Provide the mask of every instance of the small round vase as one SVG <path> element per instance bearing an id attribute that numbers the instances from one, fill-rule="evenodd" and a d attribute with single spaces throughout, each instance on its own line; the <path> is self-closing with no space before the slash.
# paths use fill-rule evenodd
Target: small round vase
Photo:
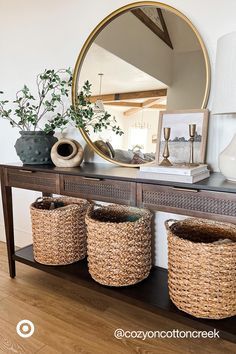
<path id="1" fill-rule="evenodd" d="M 53 136 L 54 132 L 46 133 L 42 131 L 21 131 L 20 133 L 21 137 L 16 140 L 15 146 L 16 152 L 23 164 L 34 164 L 43 165 L 52 163 L 50 154 L 52 146 L 57 142 L 57 138 Z"/>
<path id="2" fill-rule="evenodd" d="M 82 147 L 77 141 L 63 138 L 56 142 L 51 151 L 51 158 L 53 162 L 56 167 L 76 167 L 80 165 L 83 159 L 84 152 Z"/>
<path id="3" fill-rule="evenodd" d="M 230 181 L 236 182 L 236 134 L 235 134 L 229 145 L 220 153 L 219 158 L 219 166 L 220 170 L 225 177 Z"/>

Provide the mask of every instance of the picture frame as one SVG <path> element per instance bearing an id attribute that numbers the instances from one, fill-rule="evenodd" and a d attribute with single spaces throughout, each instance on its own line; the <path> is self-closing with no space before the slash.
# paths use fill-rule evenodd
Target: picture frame
<path id="1" fill-rule="evenodd" d="M 209 111 L 208 109 L 193 109 L 191 110 L 174 110 L 160 111 L 159 116 L 156 151 L 156 163 L 159 164 L 163 158 L 162 156 L 165 140 L 164 142 L 163 128 L 167 127 L 171 128 L 170 138 L 168 143 L 170 154 L 169 160 L 173 164 L 177 164 L 188 163 L 190 154 L 189 133 L 189 124 L 196 124 L 196 132 L 194 146 L 194 163 L 205 163 L 206 155 L 207 137 L 208 133 Z"/>

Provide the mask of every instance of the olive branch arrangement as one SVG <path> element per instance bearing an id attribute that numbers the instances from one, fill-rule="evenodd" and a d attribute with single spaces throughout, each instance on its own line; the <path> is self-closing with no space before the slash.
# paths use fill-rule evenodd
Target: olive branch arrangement
<path id="1" fill-rule="evenodd" d="M 14 110 L 5 108 L 9 101 L 5 100 L 0 100 L 0 116 L 8 120 L 13 127 L 17 127 L 23 131 L 29 131 L 44 130 L 46 133 L 52 131 L 56 128 L 60 129 L 66 126 L 68 122 L 67 115 L 67 111 L 64 105 L 63 98 L 64 96 L 68 97 L 72 79 L 70 69 L 64 70 L 57 70 L 59 71 L 51 70 L 46 70 L 41 74 L 37 75 L 36 81 L 37 89 L 37 100 L 26 84 L 24 87 L 16 93 L 16 98 L 12 103 L 15 108 Z M 43 128 L 40 128 L 40 124 L 43 119 L 50 112 L 50 118 Z M 1 90 L 0 94 L 4 94 Z"/>
<path id="2" fill-rule="evenodd" d="M 124 134 L 124 133 L 117 124 L 115 117 L 111 117 L 111 116 L 107 111 L 101 112 L 97 112 L 94 108 L 94 104 L 90 102 L 91 92 L 91 84 L 87 80 L 83 86 L 77 98 L 75 105 L 70 107 L 70 111 L 69 115 L 74 124 L 76 128 L 83 128 L 88 134 L 90 126 L 94 132 L 101 132 L 105 129 L 111 129 L 115 134 L 120 135 Z"/>

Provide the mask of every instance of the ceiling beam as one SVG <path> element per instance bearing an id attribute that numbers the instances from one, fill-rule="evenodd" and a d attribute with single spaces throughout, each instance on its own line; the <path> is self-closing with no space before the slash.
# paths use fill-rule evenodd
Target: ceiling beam
<path id="1" fill-rule="evenodd" d="M 133 115 L 143 109 L 141 108 L 143 107 L 138 107 L 140 108 L 132 108 L 124 112 L 123 113 L 124 116 L 129 116 Z"/>
<path id="2" fill-rule="evenodd" d="M 153 106 L 155 102 L 156 102 L 160 99 L 159 98 L 155 98 L 153 99 L 149 99 L 142 103 L 141 106 L 142 107 L 132 108 L 128 110 L 123 113 L 125 117 L 126 116 L 130 116 L 136 113 L 144 108 L 147 108 Z"/>
<path id="3" fill-rule="evenodd" d="M 136 16 L 136 17 L 154 33 L 172 49 L 173 49 L 173 47 L 168 30 L 162 12 L 161 8 L 157 8 L 157 15 L 161 23 L 162 28 L 161 28 L 144 12 L 140 9 L 135 9 L 130 11 Z"/>
<path id="4" fill-rule="evenodd" d="M 147 108 L 151 106 L 157 101 L 159 100 L 159 98 L 155 98 L 153 99 L 149 99 L 142 103 L 142 108 Z"/>
<path id="5" fill-rule="evenodd" d="M 148 107 L 150 108 L 157 109 L 166 110 L 167 106 L 164 104 L 155 104 L 155 105 Z"/>
<path id="6" fill-rule="evenodd" d="M 129 101 L 130 102 L 124 101 L 117 101 L 113 102 L 105 102 L 104 105 L 113 106 L 131 107 L 142 107 L 142 103 L 137 102 L 133 102 Z"/>
<path id="7" fill-rule="evenodd" d="M 127 92 L 123 93 L 109 94 L 92 96 L 89 98 L 90 102 L 94 103 L 98 100 L 102 100 L 103 102 L 110 101 L 117 101 L 131 99 L 150 98 L 155 97 L 155 98 L 168 96 L 167 95 L 167 89 L 158 89 L 154 90 L 141 91 L 133 92 Z"/>

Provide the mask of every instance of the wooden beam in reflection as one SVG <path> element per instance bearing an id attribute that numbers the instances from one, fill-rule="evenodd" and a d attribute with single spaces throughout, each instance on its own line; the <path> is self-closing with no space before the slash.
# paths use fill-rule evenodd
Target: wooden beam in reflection
<path id="1" fill-rule="evenodd" d="M 103 95 L 91 96 L 89 100 L 92 102 L 96 102 L 98 100 L 102 100 L 103 102 L 110 101 L 117 101 L 131 99 L 154 98 L 163 97 L 167 96 L 167 89 L 158 89 L 156 90 L 149 90 L 145 91 L 129 92 L 123 93 L 107 94 Z"/>
<path id="2" fill-rule="evenodd" d="M 160 99 L 159 98 L 157 99 L 149 99 L 142 103 L 142 108 L 147 108 L 151 106 L 156 102 Z"/>
<path id="3" fill-rule="evenodd" d="M 157 108 L 161 109 L 158 107 L 167 107 L 164 105 L 160 105 L 156 104 L 155 107 L 153 107 L 155 103 L 160 99 L 158 98 L 154 98 L 156 99 L 149 99 L 142 103 L 141 106 L 142 107 L 132 108 L 128 110 L 123 113 L 126 116 L 130 116 L 145 108 Z"/>
<path id="4" fill-rule="evenodd" d="M 138 108 L 132 108 L 124 112 L 123 113 L 124 116 L 130 116 L 140 111 L 141 109 L 142 111 L 142 107 Z"/>
<path id="5" fill-rule="evenodd" d="M 143 9 L 136 9 L 130 11 L 144 24 L 154 33 L 172 49 L 173 49 L 173 46 L 170 37 L 165 20 L 163 16 L 161 8 L 157 8 L 157 15 L 159 18 L 160 23 L 161 21 L 161 28 L 146 14 L 141 10 Z"/>
<path id="6" fill-rule="evenodd" d="M 142 103 L 135 102 L 119 101 L 115 102 L 117 101 L 113 102 L 105 102 L 104 105 L 114 106 L 129 107 L 142 107 Z"/>
<path id="7" fill-rule="evenodd" d="M 163 110 L 166 110 L 167 106 L 164 104 L 155 104 L 155 105 L 148 107 L 151 108 Z"/>

